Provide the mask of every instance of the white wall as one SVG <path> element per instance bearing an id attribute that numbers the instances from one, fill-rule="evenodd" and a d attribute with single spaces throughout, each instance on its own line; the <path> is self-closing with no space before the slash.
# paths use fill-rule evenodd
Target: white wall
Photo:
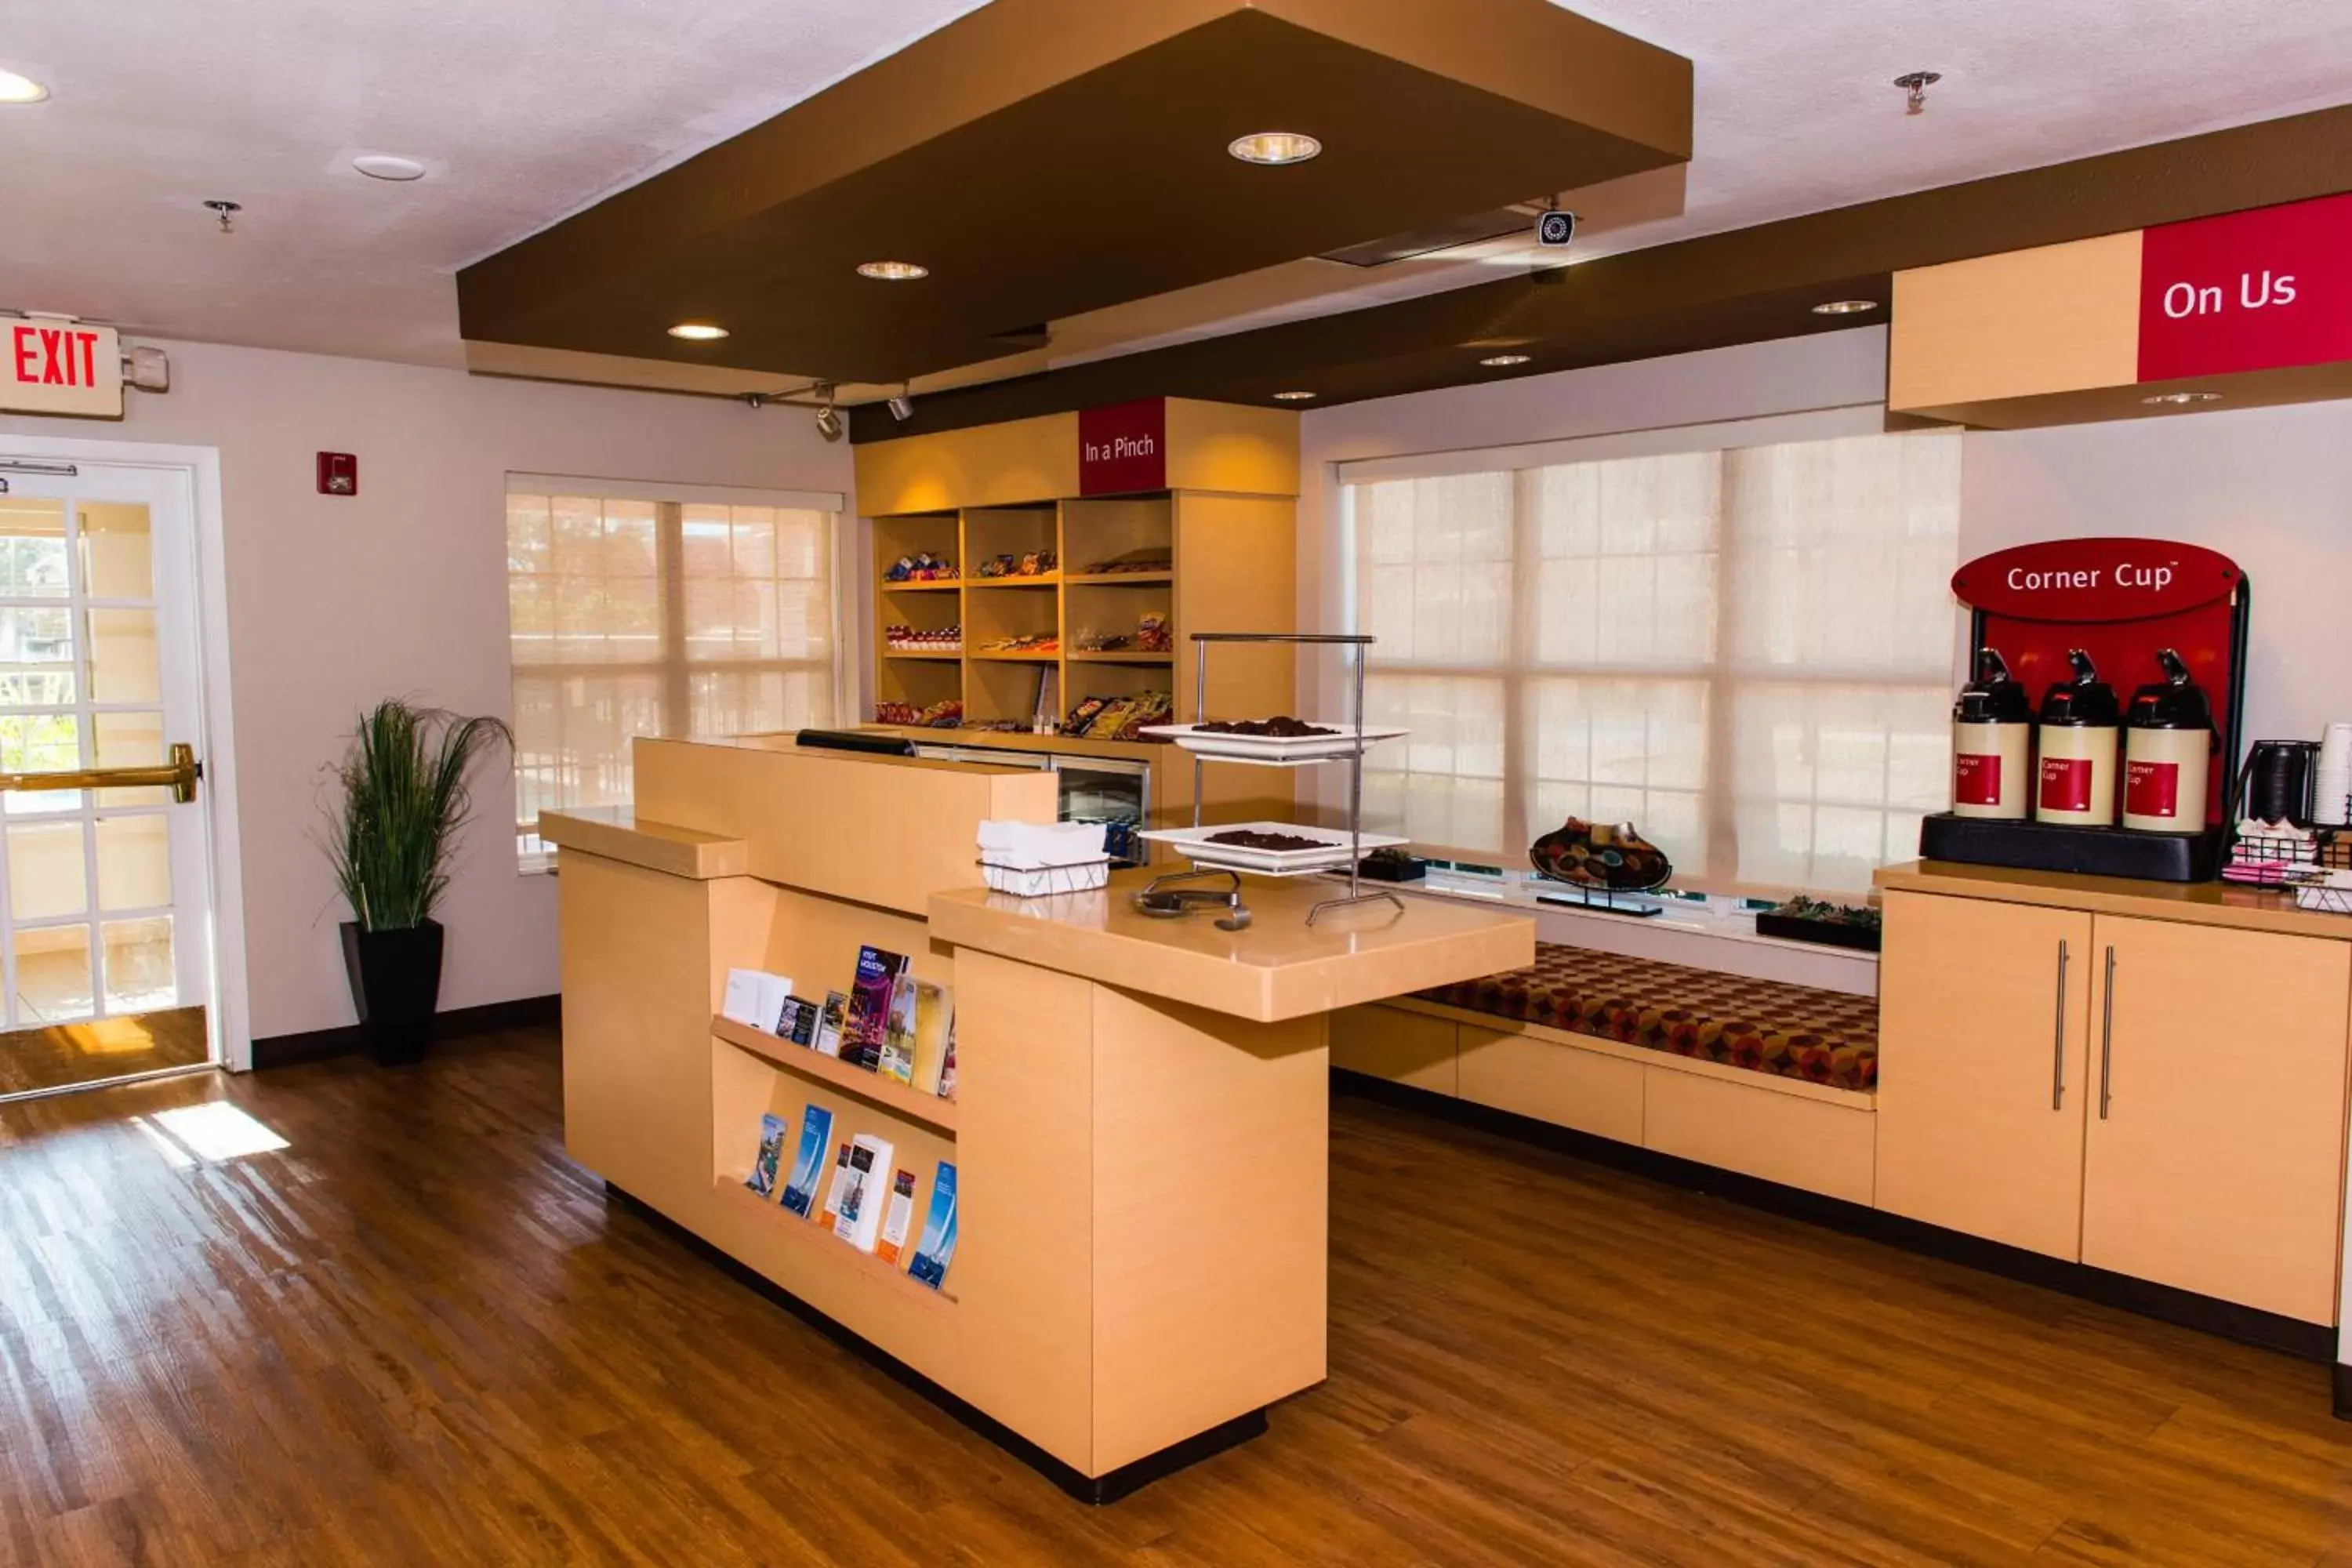
<path id="1" fill-rule="evenodd" d="M 2023 542 L 2105 534 L 2159 538 L 2205 545 L 2231 557 L 2247 573 L 2252 593 L 2245 738 L 2317 738 L 2327 721 L 2352 719 L 2352 620 L 2346 595 L 2352 584 L 2352 401 L 2275 408 L 2176 414 L 2158 418 L 1968 436 L 1964 443 L 1962 552 L 1965 560 Z"/>
<path id="2" fill-rule="evenodd" d="M 508 470 L 848 492 L 853 477 L 848 447 L 824 445 L 804 414 L 703 399 L 468 377 L 456 371 L 174 342 L 169 395 L 131 394 L 123 423 L 0 417 L 0 447 L 8 433 L 215 447 L 220 450 L 252 1033 L 259 1037 L 348 1025 L 353 1018 L 335 930 L 343 913 L 315 837 L 322 768 L 340 752 L 358 710 L 386 696 L 409 696 L 466 712 L 511 716 L 502 506 Z M 450 1008 L 553 993 L 559 984 L 553 879 L 517 874 L 509 830 L 512 782 L 502 767 L 480 777 L 478 807 L 440 916 L 451 931 L 441 1004 Z M 344 500 L 315 494 L 314 452 L 352 451 L 360 458 L 360 494 Z"/>

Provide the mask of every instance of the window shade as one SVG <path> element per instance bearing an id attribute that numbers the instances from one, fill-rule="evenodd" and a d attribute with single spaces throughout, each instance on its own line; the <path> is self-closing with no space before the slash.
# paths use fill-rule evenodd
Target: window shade
<path id="1" fill-rule="evenodd" d="M 1373 721 L 1410 727 L 1412 738 L 1374 752 L 1365 784 L 1368 818 L 1439 854 L 1519 866 L 1531 838 L 1570 816 L 1635 824 L 1675 859 L 1682 884 L 1727 890 L 1861 891 L 1876 865 L 1915 853 L 1919 816 L 1944 805 L 1948 763 L 1948 679 L 1958 613 L 1948 582 L 1957 564 L 1960 443 L 1957 433 L 1932 432 L 1629 457 L 1502 471 L 1373 479 L 1344 487 L 1344 518 L 1353 543 L 1357 627 L 1378 637 L 1367 698 Z"/>

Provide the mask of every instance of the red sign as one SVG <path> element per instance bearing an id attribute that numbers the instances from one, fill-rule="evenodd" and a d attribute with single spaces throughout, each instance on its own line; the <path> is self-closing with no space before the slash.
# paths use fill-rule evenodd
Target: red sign
<path id="1" fill-rule="evenodd" d="M 2138 380 L 2148 382 L 2352 360 L 2352 193 L 2151 228 L 2143 237 Z"/>
<path id="2" fill-rule="evenodd" d="M 1079 411 L 1079 493 L 1083 497 L 1157 491 L 1167 489 L 1167 425 L 1165 398 L 1154 398 Z"/>
<path id="3" fill-rule="evenodd" d="M 2088 758 L 2043 757 L 2041 762 L 2039 805 L 2042 811 L 2081 814 L 2090 811 L 2092 804 L 2093 763 Z"/>
<path id="4" fill-rule="evenodd" d="M 2179 763 L 2168 762 L 2129 762 L 2126 770 L 2126 810 L 2128 815 L 2143 817 L 2173 818 L 2179 816 Z"/>
<path id="5" fill-rule="evenodd" d="M 1960 753 L 1956 756 L 1955 781 L 1955 804 L 1959 805 L 1990 807 L 1999 806 L 2001 800 L 2001 756 L 1998 753 Z"/>
<path id="6" fill-rule="evenodd" d="M 2230 559 L 2202 547 L 2173 542 L 2135 539 L 2077 539 L 2023 545 L 1984 557 L 1962 566 L 1951 581 L 1955 595 L 1971 607 L 2013 618 L 2057 622 L 2117 622 L 2168 615 L 2228 599 L 2244 577 Z"/>
<path id="7" fill-rule="evenodd" d="M 61 318 L 0 319 L 0 411 L 121 417 L 123 408 L 120 341 L 115 329 L 81 326 Z"/>

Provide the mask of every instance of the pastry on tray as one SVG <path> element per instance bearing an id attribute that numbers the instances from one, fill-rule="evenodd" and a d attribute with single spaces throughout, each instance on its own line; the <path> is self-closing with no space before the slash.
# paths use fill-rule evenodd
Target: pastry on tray
<path id="1" fill-rule="evenodd" d="M 1539 873 L 1549 879 L 1595 890 L 1643 892 L 1662 887 L 1672 878 L 1673 867 L 1664 852 L 1643 838 L 1633 825 L 1595 825 L 1571 816 L 1558 829 L 1537 839 L 1530 848 L 1530 861 Z"/>
<path id="2" fill-rule="evenodd" d="M 1280 715 L 1265 720 L 1224 721 L 1202 722 L 1193 726 L 1193 732 L 1289 739 L 1339 735 L 1341 731 L 1316 725 L 1290 716 Z"/>

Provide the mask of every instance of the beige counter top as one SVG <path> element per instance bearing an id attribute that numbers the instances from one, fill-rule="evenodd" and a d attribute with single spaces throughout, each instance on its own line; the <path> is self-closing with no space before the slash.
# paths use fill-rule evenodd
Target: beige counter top
<path id="1" fill-rule="evenodd" d="M 541 837 L 556 846 L 683 878 L 704 880 L 748 874 L 749 847 L 743 839 L 656 821 L 640 821 L 629 807 L 607 807 L 542 813 L 538 825 Z"/>
<path id="2" fill-rule="evenodd" d="M 2352 942 L 2352 918 L 2298 909 L 2291 892 L 2219 882 L 2179 884 L 1923 860 L 1883 868 L 1875 876 L 1876 886 L 1885 890 L 1930 893 Z"/>
<path id="3" fill-rule="evenodd" d="M 1174 921 L 1147 917 L 1134 909 L 1129 896 L 1151 879 L 1148 870 L 1118 873 L 1104 891 L 1029 900 L 974 889 L 934 894 L 928 905 L 932 935 L 951 943 L 1260 1022 L 1276 1022 L 1379 1000 L 1533 963 L 1535 922 L 1531 916 L 1427 900 L 1408 900 L 1402 914 L 1380 904 L 1327 913 L 1317 926 L 1307 925 L 1307 910 L 1336 889 L 1320 879 L 1289 881 L 1248 879 L 1244 889 L 1254 923 L 1239 933 L 1219 930 L 1207 910 Z"/>

